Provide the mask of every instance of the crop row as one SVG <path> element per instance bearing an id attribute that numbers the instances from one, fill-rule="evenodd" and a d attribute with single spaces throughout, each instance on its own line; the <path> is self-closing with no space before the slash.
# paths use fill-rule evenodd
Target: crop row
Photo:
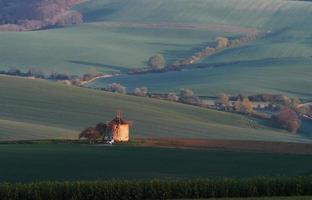
<path id="1" fill-rule="evenodd" d="M 181 180 L 122 180 L 100 181 L 52 182 L 24 183 L 0 183 L 0 199 L 4 200 L 8 199 L 13 200 L 34 200 L 53 199 L 57 200 L 68 199 L 76 200 L 119 199 L 169 199 L 192 198 L 207 198 L 230 197 L 252 197 L 275 196 L 293 196 L 312 195 L 312 176 L 306 176 L 304 177 L 262 177 L 243 179 L 203 179 Z"/>

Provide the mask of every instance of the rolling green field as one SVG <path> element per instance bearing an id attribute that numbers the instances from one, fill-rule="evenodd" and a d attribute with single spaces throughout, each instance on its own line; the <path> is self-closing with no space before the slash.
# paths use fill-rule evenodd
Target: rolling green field
<path id="1" fill-rule="evenodd" d="M 304 133 L 298 134 L 291 134 L 265 126 L 266 122 L 255 120 L 256 128 L 250 127 L 248 117 L 240 115 L 215 111 L 187 105 L 153 99 L 114 94 L 76 87 L 67 86 L 40 80 L 28 80 L 21 78 L 16 78 L 0 76 L 0 103 L 1 107 L 0 124 L 0 140 L 48 139 L 55 138 L 77 138 L 79 132 L 89 126 L 92 126 L 99 122 L 106 122 L 110 120 L 115 116 L 116 110 L 120 109 L 124 112 L 125 118 L 133 121 L 131 132 L 131 137 L 165 137 L 200 138 L 231 139 L 254 140 L 300 142 L 311 142 L 309 134 Z"/>
<path id="2" fill-rule="evenodd" d="M 294 176 L 310 174 L 312 169 L 312 159 L 311 155 L 295 155 L 239 152 L 196 150 L 150 148 L 123 146 L 96 146 L 72 144 L 0 144 L 0 182 L 7 181 L 17 182 L 32 181 L 61 180 L 94 180 L 117 179 L 142 179 L 165 178 L 227 177 L 279 176 L 280 175 Z"/>
<path id="3" fill-rule="evenodd" d="M 229 36 L 238 34 L 225 34 L 218 32 L 209 32 L 201 30 L 197 31 L 186 30 L 164 29 L 129 28 L 108 27 L 97 24 L 84 24 L 77 27 L 54 29 L 40 31 L 16 33 L 0 32 L 0 45 L 4 47 L 0 49 L 1 68 L 6 69 L 13 67 L 26 70 L 30 68 L 40 69 L 47 73 L 55 72 L 81 75 L 88 72 L 90 68 L 95 68 L 100 72 L 109 73 L 118 71 L 123 72 L 129 68 L 145 67 L 150 56 L 160 52 L 166 53 L 166 59 L 173 60 L 184 57 L 192 52 L 194 48 L 199 47 L 221 35 Z"/>
<path id="4" fill-rule="evenodd" d="M 226 64 L 223 66 L 217 68 L 213 68 L 183 71 L 179 72 L 170 72 L 161 74 L 127 75 L 109 78 L 101 79 L 89 84 L 88 87 L 100 88 L 104 88 L 107 84 L 116 82 L 126 86 L 131 92 L 134 88 L 144 86 L 153 92 L 178 92 L 183 88 L 191 89 L 198 95 L 216 95 L 223 92 L 228 94 L 235 95 L 242 93 L 246 95 L 251 94 L 267 93 L 276 94 L 285 94 L 293 97 L 312 98 L 312 92 L 310 88 L 312 83 L 310 69 L 312 65 L 311 61 L 298 59 L 292 60 L 287 60 L 281 61 L 277 60 L 265 61 L 260 61 L 253 64 L 251 68 L 249 62 L 233 64 Z M 273 63 L 281 63 L 278 65 Z"/>
<path id="5" fill-rule="evenodd" d="M 99 72 L 109 73 L 113 71 L 125 72 L 127 68 L 143 67 L 150 56 L 157 53 L 164 54 L 169 64 L 174 60 L 188 56 L 211 43 L 217 36 L 236 37 L 242 35 L 251 30 L 256 30 L 267 35 L 249 44 L 226 50 L 202 60 L 200 64 L 204 66 L 213 63 L 223 63 L 219 68 L 213 68 L 164 74 L 122 77 L 98 81 L 91 86 L 102 87 L 108 83 L 116 81 L 124 83 L 128 87 L 147 86 L 153 91 L 178 90 L 182 87 L 194 89 L 199 95 L 212 95 L 222 92 L 234 94 L 239 92 L 250 93 L 259 92 L 282 93 L 294 96 L 311 97 L 311 92 L 307 91 L 311 82 L 309 78 L 312 74 L 311 39 L 310 35 L 312 28 L 309 16 L 312 10 L 312 2 L 273 0 L 236 0 L 232 1 L 222 0 L 172 0 L 168 1 L 156 0 L 90 0 L 74 8 L 83 14 L 86 23 L 73 27 L 18 33 L 0 33 L 0 51 L 1 69 L 15 67 L 23 69 L 38 68 L 48 73 L 53 71 L 74 74 L 80 74 L 87 73 L 93 67 L 97 68 Z"/>

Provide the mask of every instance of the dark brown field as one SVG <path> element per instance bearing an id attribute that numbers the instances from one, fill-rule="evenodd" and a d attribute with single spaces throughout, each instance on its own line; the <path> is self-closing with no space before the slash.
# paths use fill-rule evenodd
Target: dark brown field
<path id="1" fill-rule="evenodd" d="M 256 141 L 231 140 L 205 139 L 188 139 L 166 138 L 139 138 L 135 139 L 135 143 L 140 146 L 153 147 L 183 148 L 205 149 L 209 149 L 245 151 L 269 152 L 272 153 L 297 154 L 312 154 L 312 144 L 302 143 L 278 142 Z"/>

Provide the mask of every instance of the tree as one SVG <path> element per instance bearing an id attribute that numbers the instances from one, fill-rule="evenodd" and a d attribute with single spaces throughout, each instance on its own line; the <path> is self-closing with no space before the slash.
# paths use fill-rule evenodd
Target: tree
<path id="1" fill-rule="evenodd" d="M 191 104 L 196 105 L 200 105 L 201 103 L 201 99 L 200 101 L 199 97 L 195 96 L 193 91 L 189 89 L 181 89 L 180 92 L 180 101 L 183 103 Z"/>
<path id="2" fill-rule="evenodd" d="M 90 144 L 94 144 L 96 140 L 100 139 L 101 137 L 102 139 L 102 135 L 101 132 L 94 127 L 89 127 L 83 131 L 79 134 L 79 139 L 83 138 L 87 138 L 88 139 Z"/>
<path id="3" fill-rule="evenodd" d="M 148 92 L 148 89 L 146 87 L 143 87 L 139 88 L 135 88 L 134 93 L 135 96 L 139 96 L 143 97 L 147 96 Z"/>
<path id="4" fill-rule="evenodd" d="M 222 93 L 220 94 L 219 94 L 217 99 L 216 104 L 226 106 L 228 106 L 229 102 L 229 96 L 223 93 Z"/>
<path id="5" fill-rule="evenodd" d="M 241 101 L 242 100 L 238 99 L 233 103 L 233 106 L 234 110 L 239 112 L 241 109 Z"/>
<path id="6" fill-rule="evenodd" d="M 301 102 L 299 98 L 297 97 L 293 98 L 292 98 L 290 103 L 290 107 L 293 109 L 296 109 L 297 107 Z"/>
<path id="7" fill-rule="evenodd" d="M 167 99 L 171 101 L 179 101 L 179 97 L 175 94 L 177 93 L 171 92 L 167 94 Z"/>
<path id="8" fill-rule="evenodd" d="M 125 88 L 123 85 L 116 83 L 111 83 L 113 84 L 109 84 L 106 88 L 106 90 L 111 92 L 124 94 L 128 93 L 127 92 L 126 86 Z"/>
<path id="9" fill-rule="evenodd" d="M 165 66 L 165 60 L 163 56 L 164 55 L 158 54 L 156 55 L 155 55 L 149 58 L 148 65 L 149 66 L 154 70 L 160 70 L 164 68 Z"/>
<path id="10" fill-rule="evenodd" d="M 216 49 L 222 49 L 228 47 L 230 44 L 229 40 L 228 39 L 228 38 L 223 37 L 220 37 L 216 38 Z"/>
<path id="11" fill-rule="evenodd" d="M 289 132 L 296 133 L 300 127 L 301 126 L 301 122 L 299 118 L 297 113 L 293 110 L 287 107 L 283 108 L 278 114 L 272 116 L 272 121 L 278 126 L 289 131 Z"/>
<path id="12" fill-rule="evenodd" d="M 251 101 L 247 98 L 245 98 L 242 103 L 242 111 L 246 113 L 248 113 L 248 114 L 253 112 L 253 105 Z"/>
<path id="13" fill-rule="evenodd" d="M 188 89 L 181 89 L 180 92 L 180 97 L 182 98 L 186 98 L 193 97 L 194 96 L 194 92 L 192 90 Z"/>

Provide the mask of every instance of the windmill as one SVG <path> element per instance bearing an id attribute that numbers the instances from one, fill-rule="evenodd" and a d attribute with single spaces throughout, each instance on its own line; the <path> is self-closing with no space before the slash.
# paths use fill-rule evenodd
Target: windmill
<path id="1" fill-rule="evenodd" d="M 108 143 L 121 142 L 128 142 L 129 140 L 129 130 L 131 125 L 132 127 L 133 122 L 127 121 L 123 119 L 123 114 L 121 110 L 118 110 L 116 113 L 116 117 L 111 121 L 106 123 L 107 125 L 107 136 L 106 136 Z"/>

